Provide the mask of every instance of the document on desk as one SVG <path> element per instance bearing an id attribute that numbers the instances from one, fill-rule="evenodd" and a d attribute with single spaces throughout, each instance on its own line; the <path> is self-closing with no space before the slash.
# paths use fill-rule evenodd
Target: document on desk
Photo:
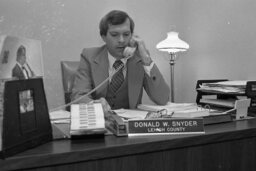
<path id="1" fill-rule="evenodd" d="M 140 110 L 124 109 L 117 109 L 119 110 L 114 110 L 115 113 L 122 118 L 127 120 L 132 119 L 145 119 L 148 113 L 148 111 Z"/>
<path id="2" fill-rule="evenodd" d="M 173 115 L 171 116 L 176 118 L 179 117 L 185 117 L 189 118 L 194 117 L 198 117 L 209 116 L 209 110 L 207 110 L 198 106 L 194 103 L 174 103 L 168 102 L 168 104 L 166 105 L 152 105 L 142 104 L 138 105 L 138 109 L 147 111 L 151 111 L 155 112 L 165 109 L 163 110 L 167 110 L 167 115 Z"/>

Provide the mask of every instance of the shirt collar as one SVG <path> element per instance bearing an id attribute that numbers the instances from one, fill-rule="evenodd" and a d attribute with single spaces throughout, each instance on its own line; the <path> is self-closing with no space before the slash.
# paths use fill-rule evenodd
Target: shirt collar
<path id="1" fill-rule="evenodd" d="M 108 51 L 109 68 L 112 68 L 115 61 L 116 61 L 116 57 L 115 59 Z M 126 58 L 121 58 L 122 59 L 120 59 L 123 63 L 125 67 L 128 59 Z"/>

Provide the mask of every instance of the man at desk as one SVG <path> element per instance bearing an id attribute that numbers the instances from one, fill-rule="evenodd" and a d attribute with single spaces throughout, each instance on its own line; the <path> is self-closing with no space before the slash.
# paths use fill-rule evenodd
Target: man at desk
<path id="1" fill-rule="evenodd" d="M 141 103 L 143 90 L 144 88 L 151 100 L 159 105 L 165 105 L 169 98 L 169 88 L 156 65 L 152 60 L 148 51 L 145 46 L 145 44 L 141 38 L 133 34 L 134 30 L 134 23 L 127 13 L 123 12 L 124 11 L 112 10 L 102 18 L 99 25 L 100 31 L 100 35 L 105 43 L 106 44 L 100 47 L 88 48 L 83 49 L 81 56 L 79 67 L 76 74 L 71 97 L 72 100 L 78 99 L 100 84 L 112 74 L 117 68 L 121 68 L 109 81 L 98 88 L 95 92 L 88 96 L 84 97 L 79 100 L 79 103 L 87 103 L 91 101 L 97 102 L 101 102 L 105 111 L 112 109 L 117 109 L 121 108 L 132 109 L 137 107 L 137 105 Z"/>

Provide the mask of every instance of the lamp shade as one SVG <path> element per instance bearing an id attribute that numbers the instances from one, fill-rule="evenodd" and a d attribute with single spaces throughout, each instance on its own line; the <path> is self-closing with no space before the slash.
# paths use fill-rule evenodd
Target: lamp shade
<path id="1" fill-rule="evenodd" d="M 170 53 L 174 53 L 182 51 L 185 51 L 190 48 L 189 47 L 188 43 L 187 43 L 179 38 L 178 35 L 180 33 L 174 32 L 169 32 L 167 33 L 167 37 L 166 39 L 162 41 L 157 44 L 156 48 L 161 51 L 166 51 Z"/>

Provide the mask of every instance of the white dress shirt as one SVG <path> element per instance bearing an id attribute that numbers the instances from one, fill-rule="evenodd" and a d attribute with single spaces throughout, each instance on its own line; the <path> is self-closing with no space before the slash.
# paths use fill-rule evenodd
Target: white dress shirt
<path id="1" fill-rule="evenodd" d="M 115 70 L 113 66 L 113 65 L 116 60 L 116 58 L 115 58 L 108 52 L 109 68 L 109 75 L 112 75 L 113 74 Z M 119 59 L 123 62 L 124 66 L 123 71 L 124 78 L 126 78 L 127 68 L 127 60 L 130 58 L 121 58 L 123 59 Z M 143 66 L 146 73 L 150 76 L 150 72 L 153 67 L 154 63 L 153 61 L 149 66 Z M 110 81 L 111 83 L 111 79 L 110 77 Z"/>

